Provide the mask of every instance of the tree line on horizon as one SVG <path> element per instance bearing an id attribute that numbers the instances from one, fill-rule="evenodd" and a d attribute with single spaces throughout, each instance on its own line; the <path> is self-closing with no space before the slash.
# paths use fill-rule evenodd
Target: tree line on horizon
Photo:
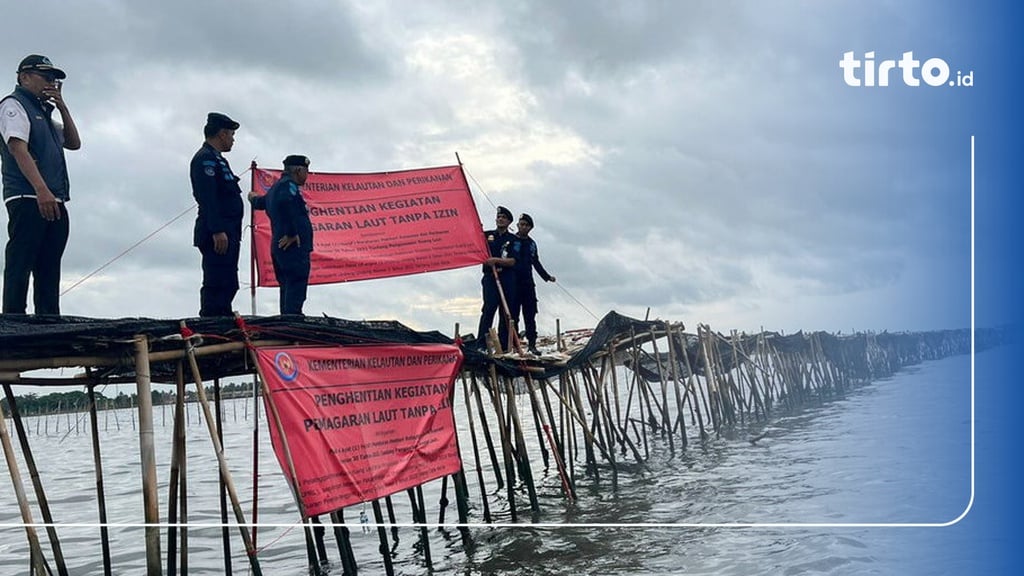
<path id="1" fill-rule="evenodd" d="M 86 411 L 89 405 L 88 395 L 83 389 L 74 391 L 56 392 L 43 395 L 32 393 L 14 396 L 20 416 L 25 416 Z M 122 391 L 112 397 L 108 397 L 98 390 L 95 394 L 97 410 L 132 408 L 138 405 L 138 397 L 136 393 L 126 394 Z M 252 382 L 221 384 L 221 399 L 228 399 L 252 395 Z M 163 391 L 154 389 L 150 392 L 153 405 L 173 404 L 176 400 L 176 391 Z M 0 411 L 6 417 L 11 415 L 7 397 L 0 399 Z M 194 402 L 198 400 L 196 390 L 185 390 L 185 402 Z M 206 390 L 208 398 L 212 399 L 214 391 L 212 386 L 207 386 Z"/>

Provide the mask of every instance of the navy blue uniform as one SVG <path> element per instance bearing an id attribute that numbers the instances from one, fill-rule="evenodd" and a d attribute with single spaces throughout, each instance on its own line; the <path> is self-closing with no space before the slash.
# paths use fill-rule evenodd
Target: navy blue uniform
<path id="1" fill-rule="evenodd" d="M 483 269 L 482 286 L 483 304 L 480 321 L 477 332 L 478 346 L 484 347 L 486 336 L 493 323 L 494 316 L 500 307 L 501 303 L 496 281 L 491 266 L 484 264 Z M 512 253 L 512 244 L 515 239 L 515 235 L 507 231 L 501 235 L 496 229 L 484 232 L 491 257 L 515 257 Z M 507 304 L 510 310 L 514 308 L 516 300 L 516 290 L 515 271 L 513 267 L 496 266 Z M 502 348 L 507 347 L 509 328 L 503 313 L 499 319 L 499 326 L 498 335 Z"/>
<path id="2" fill-rule="evenodd" d="M 513 320 L 518 323 L 521 310 L 523 318 L 525 333 L 530 350 L 535 348 L 537 339 L 536 316 L 538 311 L 536 289 L 533 273 L 534 269 L 546 281 L 551 281 L 553 277 L 546 271 L 540 261 L 536 243 L 532 238 L 516 236 L 512 244 L 512 254 L 516 261 L 515 270 L 515 275 L 517 286 L 517 300 L 511 312 Z"/>
<path id="3" fill-rule="evenodd" d="M 21 171 L 5 142 L 0 142 L 0 156 L 2 164 L 3 196 L 9 216 L 8 227 L 9 240 L 6 247 L 2 307 L 3 313 L 26 314 L 30 275 L 33 283 L 34 313 L 59 315 L 59 288 L 62 258 L 69 236 L 69 219 L 65 204 L 69 199 L 69 183 L 62 138 L 50 118 L 54 108 L 19 85 L 12 94 L 3 99 L 13 98 L 22 104 L 30 120 L 28 149 L 48 188 L 60 202 L 58 208 L 61 217 L 49 222 L 40 215 L 35 191 Z"/>
<path id="4" fill-rule="evenodd" d="M 287 171 L 268 191 L 265 196 L 252 198 L 253 208 L 266 211 L 272 225 L 271 252 L 275 275 L 280 286 L 280 314 L 302 314 L 302 308 L 306 298 L 310 268 L 310 257 L 313 247 L 313 232 L 307 206 L 299 186 Z M 279 240 L 286 236 L 298 236 L 299 243 L 282 250 L 278 244 Z"/>
<path id="5" fill-rule="evenodd" d="M 232 301 L 238 290 L 238 267 L 244 206 L 238 181 L 224 156 L 208 143 L 204 143 L 191 161 L 190 175 L 194 196 L 199 206 L 194 231 L 194 244 L 202 254 L 203 281 L 200 293 L 201 304 L 199 316 L 229 316 L 233 314 Z M 217 254 L 214 249 L 213 234 L 226 233 L 228 240 L 228 248 L 226 254 Z"/>

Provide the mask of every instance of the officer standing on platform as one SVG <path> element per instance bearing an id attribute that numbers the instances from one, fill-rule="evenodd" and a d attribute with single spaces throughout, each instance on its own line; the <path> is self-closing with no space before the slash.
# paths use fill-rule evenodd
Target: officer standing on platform
<path id="1" fill-rule="evenodd" d="M 501 297 L 495 275 L 500 279 L 500 285 L 509 309 L 513 309 L 516 301 L 515 260 L 511 253 L 512 243 L 516 236 L 508 230 L 513 218 L 511 211 L 503 206 L 498 206 L 495 229 L 484 232 L 490 255 L 483 264 L 482 290 L 483 304 L 475 344 L 478 348 L 486 349 L 486 337 L 493 323 L 494 316 L 501 306 Z M 500 316 L 498 333 L 501 348 L 509 346 L 508 335 L 510 330 L 504 311 Z"/>
<path id="2" fill-rule="evenodd" d="M 23 58 L 18 67 L 16 88 L 0 104 L 0 159 L 2 163 L 3 198 L 9 216 L 8 229 L 9 237 L 5 252 L 2 313 L 26 314 L 28 289 L 31 276 L 35 314 L 59 315 L 61 261 L 69 237 L 69 218 L 66 204 L 69 200 L 69 180 L 64 150 L 78 150 L 82 145 L 76 125 L 63 99 L 61 82 L 67 75 L 44 56 L 35 54 Z M 51 116 L 55 109 L 60 114 L 60 123 Z"/>
<path id="3" fill-rule="evenodd" d="M 238 265 L 244 208 L 237 176 L 233 173 L 222 153 L 231 151 L 239 124 L 224 114 L 210 112 L 204 130 L 205 141 L 190 163 L 190 176 L 194 197 L 198 204 L 198 212 L 194 229 L 194 245 L 201 251 L 203 276 L 199 316 L 231 316 L 233 299 L 238 290 Z"/>
<path id="4" fill-rule="evenodd" d="M 249 195 L 249 199 L 255 209 L 266 211 L 271 224 L 271 253 L 274 270 L 280 289 L 280 314 L 303 314 L 302 308 L 306 299 L 310 267 L 310 256 L 313 249 L 313 232 L 307 206 L 300 188 L 308 179 L 310 159 L 301 155 L 289 155 L 283 160 L 284 172 L 281 177 L 264 196 Z"/>
<path id="5" fill-rule="evenodd" d="M 528 344 L 528 350 L 531 354 L 539 355 L 536 345 L 537 339 L 536 317 L 538 312 L 538 303 L 533 273 L 535 269 L 545 282 L 556 282 L 555 276 L 549 274 L 540 262 L 537 244 L 529 235 L 534 226 L 534 221 L 529 214 L 523 213 L 518 221 L 516 239 L 513 243 L 513 252 L 516 262 L 517 297 L 515 306 L 511 312 L 512 318 L 518 323 L 521 310 Z"/>

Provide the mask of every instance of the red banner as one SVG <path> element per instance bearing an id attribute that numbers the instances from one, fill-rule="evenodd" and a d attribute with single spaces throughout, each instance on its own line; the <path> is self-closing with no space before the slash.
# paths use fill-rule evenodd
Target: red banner
<path id="1" fill-rule="evenodd" d="M 346 347 L 286 348 L 258 348 L 259 362 L 280 420 L 295 469 L 295 484 L 307 516 L 328 513 L 350 505 L 383 497 L 458 471 L 461 467 L 450 401 L 454 380 L 463 358 L 457 345 L 389 345 Z M 271 409 L 267 404 L 269 427 L 276 456 L 287 477 L 292 476 Z"/>
<path id="2" fill-rule="evenodd" d="M 463 172 L 458 165 L 382 173 L 352 174 L 310 172 L 303 190 L 314 232 L 314 248 L 311 258 L 310 285 L 399 276 L 482 264 L 488 255 L 482 227 Z M 271 228 L 265 211 L 253 211 L 254 245 L 259 286 L 277 286 L 270 253 Z M 281 171 L 253 168 L 252 190 L 261 196 L 281 176 Z"/>

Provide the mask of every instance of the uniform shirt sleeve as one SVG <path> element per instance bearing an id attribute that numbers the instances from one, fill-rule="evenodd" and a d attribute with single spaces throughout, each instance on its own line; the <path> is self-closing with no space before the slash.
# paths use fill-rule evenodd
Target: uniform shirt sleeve
<path id="1" fill-rule="evenodd" d="M 538 273 L 544 281 L 550 281 L 551 276 L 545 269 L 541 263 L 539 257 L 539 251 L 535 242 L 531 246 L 533 267 Z"/>
<path id="2" fill-rule="evenodd" d="M 191 165 L 190 174 L 194 197 L 199 205 L 210 235 L 228 231 L 228 225 L 221 216 L 220 200 L 217 189 L 217 178 L 220 177 L 215 156 L 202 154 L 194 158 Z"/>
<path id="3" fill-rule="evenodd" d="M 293 182 L 289 182 L 287 187 L 283 192 L 282 208 L 284 213 L 283 234 L 287 236 L 294 236 L 298 235 L 300 224 L 301 211 L 304 205 L 298 186 Z"/>
<path id="4" fill-rule="evenodd" d="M 0 135 L 5 143 L 9 142 L 11 138 L 16 138 L 28 143 L 30 132 L 30 121 L 27 113 L 22 104 L 12 97 L 4 100 L 0 104 Z"/>

